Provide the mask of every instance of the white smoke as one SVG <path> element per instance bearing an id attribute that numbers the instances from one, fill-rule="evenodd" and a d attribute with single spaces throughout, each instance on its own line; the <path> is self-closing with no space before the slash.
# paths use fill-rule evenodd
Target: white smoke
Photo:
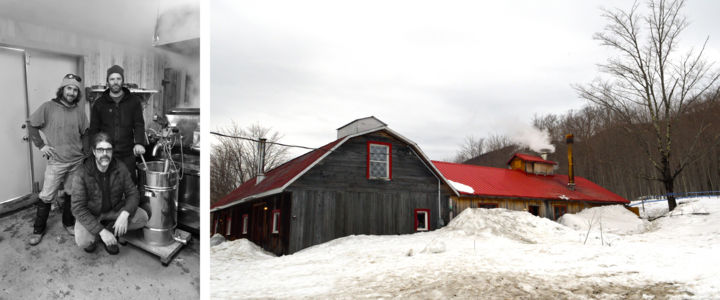
<path id="1" fill-rule="evenodd" d="M 539 129 L 522 121 L 517 120 L 513 122 L 507 122 L 504 126 L 508 136 L 513 142 L 521 146 L 526 147 L 536 152 L 541 152 L 541 149 L 548 149 L 551 154 L 555 151 L 555 146 L 550 143 L 551 139 L 548 131 Z"/>

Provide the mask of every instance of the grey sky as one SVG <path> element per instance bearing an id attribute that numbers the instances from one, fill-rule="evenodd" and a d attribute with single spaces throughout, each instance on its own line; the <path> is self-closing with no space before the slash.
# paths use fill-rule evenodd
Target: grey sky
<path id="1" fill-rule="evenodd" d="M 595 64 L 603 62 L 610 54 L 592 39 L 592 34 L 602 30 L 605 22 L 600 16 L 600 7 L 630 8 L 631 1 L 348 1 L 210 1 L 211 75 L 211 129 L 215 130 L 234 122 L 243 127 L 257 123 L 283 133 L 285 143 L 317 147 L 334 140 L 337 128 L 355 119 L 373 115 L 418 144 L 433 160 L 451 159 L 467 135 L 483 137 L 496 133 L 509 134 L 511 126 L 529 126 L 533 115 L 565 112 L 585 105 L 571 87 L 571 83 L 587 83 L 599 75 Z M 720 11 L 720 1 L 688 1 L 684 12 L 691 24 L 682 37 L 681 46 L 698 46 L 710 35 L 706 57 L 720 62 L 720 21 L 714 14 Z M 302 154 L 305 150 L 294 150 L 293 155 Z"/>

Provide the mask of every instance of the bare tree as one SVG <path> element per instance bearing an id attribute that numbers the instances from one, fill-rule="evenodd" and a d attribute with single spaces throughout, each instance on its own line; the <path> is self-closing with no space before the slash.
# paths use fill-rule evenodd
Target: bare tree
<path id="1" fill-rule="evenodd" d="M 257 140 L 262 137 L 267 139 L 264 170 L 269 170 L 278 166 L 286 161 L 288 149 L 271 143 L 279 141 L 282 137 L 278 132 L 274 132 L 269 128 L 256 124 L 243 129 L 233 122 L 231 126 L 217 130 L 217 132 L 231 137 L 217 136 L 217 142 L 211 146 L 211 178 L 211 203 L 215 203 L 247 180 L 254 178 L 257 174 L 257 143 L 247 139 Z M 248 139 L 233 138 L 234 137 L 244 137 Z"/>
<path id="2" fill-rule="evenodd" d="M 610 77 L 606 81 L 598 80 L 585 86 L 574 85 L 581 97 L 610 111 L 622 121 L 624 129 L 641 147 L 655 170 L 644 178 L 661 182 L 668 194 L 669 209 L 673 210 L 677 204 L 673 195 L 675 179 L 698 155 L 698 141 L 708 127 L 705 123 L 699 125 L 694 136 L 688 140 L 674 141 L 690 145 L 681 153 L 674 148 L 673 139 L 676 122 L 686 110 L 708 93 L 718 93 L 717 84 L 720 73 L 713 70 L 713 64 L 705 61 L 703 55 L 707 40 L 698 51 L 690 51 L 682 55 L 676 54 L 678 38 L 688 24 L 684 16 L 680 14 L 685 2 L 681 0 L 668 1 L 662 0 L 653 0 L 648 3 L 649 12 L 645 16 L 641 16 L 636 2 L 628 11 L 619 10 L 603 10 L 603 15 L 609 23 L 603 31 L 593 35 L 601 44 L 615 50 L 619 54 L 608 59 L 606 63 L 599 66 L 601 71 Z"/>
<path id="3" fill-rule="evenodd" d="M 461 145 L 461 149 L 457 152 L 455 158 L 452 160 L 457 163 L 462 163 L 468 160 L 476 157 L 484 153 L 485 153 L 484 145 L 486 140 L 483 138 L 476 138 L 473 136 L 466 136 L 463 144 Z"/>
<path id="4" fill-rule="evenodd" d="M 485 143 L 486 147 L 485 148 L 485 152 L 489 152 L 499 150 L 511 146 L 517 146 L 508 136 L 500 134 L 492 134 L 487 138 Z"/>

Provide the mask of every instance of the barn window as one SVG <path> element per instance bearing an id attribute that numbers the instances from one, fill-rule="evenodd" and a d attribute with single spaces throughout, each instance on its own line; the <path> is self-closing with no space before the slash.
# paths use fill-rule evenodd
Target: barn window
<path id="1" fill-rule="evenodd" d="M 388 143 L 374 142 L 368 142 L 367 168 L 367 179 L 392 179 L 392 164 L 391 149 L 392 145 Z"/>
<path id="2" fill-rule="evenodd" d="M 243 214 L 242 217 L 242 234 L 244 234 L 244 235 L 248 233 L 248 214 Z"/>
<path id="3" fill-rule="evenodd" d="M 272 213 L 272 233 L 274 234 L 278 234 L 279 232 L 279 224 L 280 214 L 280 210 L 273 210 Z"/>
<path id="4" fill-rule="evenodd" d="M 487 209 L 498 208 L 498 204 L 496 203 L 479 203 L 478 206 L 478 208 L 483 208 Z"/>
<path id="5" fill-rule="evenodd" d="M 554 220 L 556 220 L 558 219 L 567 212 L 567 206 L 563 205 L 555 205 L 554 208 Z"/>
<path id="6" fill-rule="evenodd" d="M 430 219 L 429 215 L 430 213 L 429 209 L 415 209 L 415 230 L 418 231 L 427 231 L 430 229 L 429 222 Z"/>
<path id="7" fill-rule="evenodd" d="M 231 216 L 228 216 L 227 220 L 226 235 L 230 235 L 231 233 L 231 223 L 232 219 Z"/>

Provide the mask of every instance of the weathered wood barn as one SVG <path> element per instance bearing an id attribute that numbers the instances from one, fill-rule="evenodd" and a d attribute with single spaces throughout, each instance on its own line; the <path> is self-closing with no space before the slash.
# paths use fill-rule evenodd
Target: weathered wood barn
<path id="1" fill-rule="evenodd" d="M 461 195 L 451 197 L 452 212 L 454 216 L 468 208 L 502 208 L 526 211 L 534 215 L 556 220 L 565 213 L 576 213 L 585 208 L 601 205 L 630 203 L 626 199 L 584 178 L 568 175 L 554 174 L 554 167 L 557 163 L 540 157 L 517 153 L 508 162 L 508 169 L 434 161 L 433 163 L 458 191 Z"/>
<path id="2" fill-rule="evenodd" d="M 356 234 L 403 234 L 436 229 L 449 222 L 448 198 L 458 194 L 415 143 L 387 127 L 384 123 L 373 117 L 356 120 L 338 129 L 337 140 L 292 160 L 244 183 L 211 207 L 212 233 L 220 233 L 231 239 L 246 238 L 276 254 L 291 254 L 304 248 L 344 236 Z"/>

